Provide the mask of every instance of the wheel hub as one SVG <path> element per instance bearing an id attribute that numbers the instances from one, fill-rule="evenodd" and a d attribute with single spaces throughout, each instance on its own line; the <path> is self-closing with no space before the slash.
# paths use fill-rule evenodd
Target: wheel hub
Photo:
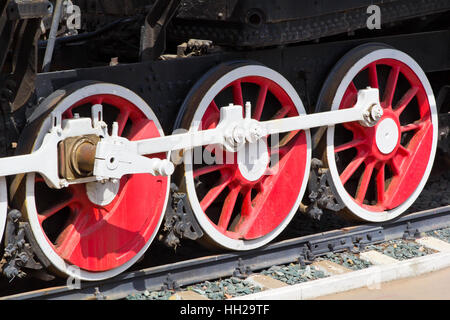
<path id="1" fill-rule="evenodd" d="M 376 130 L 376 136 L 375 138 L 377 147 L 380 152 L 387 155 L 394 151 L 398 144 L 400 132 L 400 130 L 396 122 L 391 118 L 386 118 L 379 123 Z"/>

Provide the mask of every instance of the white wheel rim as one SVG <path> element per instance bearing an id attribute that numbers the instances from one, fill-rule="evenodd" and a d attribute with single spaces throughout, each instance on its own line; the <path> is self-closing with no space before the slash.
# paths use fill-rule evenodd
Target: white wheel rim
<path id="1" fill-rule="evenodd" d="M 227 249 L 239 251 L 251 250 L 263 246 L 272 240 L 282 232 L 296 213 L 306 189 L 309 174 L 311 159 L 311 139 L 309 130 L 305 130 L 307 142 L 307 159 L 306 168 L 301 189 L 296 202 L 286 219 L 276 228 L 271 232 L 260 238 L 252 240 L 238 240 L 230 238 L 219 232 L 211 223 L 201 208 L 198 198 L 194 182 L 192 160 L 192 150 L 186 150 L 185 155 L 185 169 L 186 187 L 189 200 L 195 216 L 203 231 L 214 241 L 219 245 Z M 194 132 L 199 130 L 201 120 L 211 101 L 224 88 L 230 83 L 246 76 L 256 76 L 268 78 L 275 82 L 284 89 L 293 102 L 299 114 L 306 114 L 302 101 L 293 87 L 282 75 L 273 70 L 263 66 L 252 65 L 250 66 L 244 66 L 231 71 L 222 77 L 215 83 L 209 89 L 202 99 L 196 112 L 195 112 L 190 130 Z"/>
<path id="2" fill-rule="evenodd" d="M 7 185 L 5 177 L 0 177 L 0 240 L 4 239 L 3 238 L 4 233 L 7 219 L 8 209 Z"/>
<path id="3" fill-rule="evenodd" d="M 28 220 L 34 236 L 38 245 L 55 268 L 69 277 L 76 279 L 87 281 L 99 281 L 111 278 L 125 271 L 140 259 L 146 251 L 154 239 L 163 220 L 165 214 L 162 214 L 158 223 L 158 227 L 143 248 L 130 260 L 117 268 L 102 272 L 91 272 L 77 268 L 67 263 L 57 254 L 49 243 L 43 231 L 38 219 L 36 204 L 34 196 L 35 190 L 35 174 L 28 174 L 26 178 L 26 203 L 28 214 Z M 159 131 L 162 137 L 164 133 L 156 116 L 144 100 L 131 91 L 123 87 L 112 84 L 101 83 L 89 85 L 80 89 L 69 95 L 59 102 L 55 110 L 62 113 L 79 101 L 89 96 L 101 94 L 108 94 L 122 97 L 134 104 L 147 118 L 153 120 Z M 41 145 L 44 135 L 50 128 L 50 120 L 48 117 L 41 127 L 34 146 L 34 151 Z M 166 195 L 164 213 L 167 205 L 170 187 L 170 182 L 169 180 Z"/>
<path id="4" fill-rule="evenodd" d="M 373 62 L 385 58 L 394 59 L 402 62 L 410 67 L 420 80 L 426 92 L 431 111 L 431 115 L 433 126 L 433 143 L 429 160 L 424 174 L 418 186 L 411 196 L 402 204 L 394 209 L 382 212 L 374 212 L 364 209 L 355 202 L 349 194 L 341 182 L 335 159 L 334 139 L 335 127 L 329 127 L 327 134 L 327 156 L 330 172 L 335 186 L 340 197 L 347 208 L 358 217 L 364 220 L 372 222 L 381 222 L 391 220 L 397 217 L 406 211 L 413 203 L 421 193 L 429 177 L 434 161 L 435 154 L 437 146 L 438 132 L 438 121 L 436 104 L 433 92 L 430 84 L 424 72 L 418 64 L 408 55 L 400 51 L 393 49 L 380 49 L 367 54 L 351 67 L 342 80 L 338 88 L 334 97 L 331 110 L 338 110 L 346 90 L 356 75 L 368 65 Z"/>

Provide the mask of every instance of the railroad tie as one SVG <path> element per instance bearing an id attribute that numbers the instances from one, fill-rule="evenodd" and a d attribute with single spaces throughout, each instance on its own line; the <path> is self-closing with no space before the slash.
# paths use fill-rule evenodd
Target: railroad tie
<path id="1" fill-rule="evenodd" d="M 416 239 L 416 242 L 424 246 L 437 251 L 442 252 L 450 252 L 450 243 L 448 243 L 444 241 L 434 237 L 424 237 L 422 238 Z"/>
<path id="2" fill-rule="evenodd" d="M 372 250 L 370 251 L 364 252 L 360 254 L 360 258 L 369 262 L 373 264 L 374 265 L 387 265 L 392 264 L 396 262 L 398 262 L 398 260 L 391 257 L 383 254 L 377 251 Z"/>

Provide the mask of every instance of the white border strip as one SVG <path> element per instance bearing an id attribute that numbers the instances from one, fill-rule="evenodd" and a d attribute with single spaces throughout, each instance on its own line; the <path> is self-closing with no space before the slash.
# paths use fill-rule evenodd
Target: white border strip
<path id="1" fill-rule="evenodd" d="M 450 252 L 438 253 L 425 256 L 387 265 L 370 267 L 369 268 L 327 278 L 307 282 L 278 289 L 269 290 L 245 296 L 234 298 L 230 300 L 305 300 L 365 287 L 373 289 L 380 288 L 380 284 L 383 283 L 406 278 L 415 277 L 427 273 L 450 267 Z"/>

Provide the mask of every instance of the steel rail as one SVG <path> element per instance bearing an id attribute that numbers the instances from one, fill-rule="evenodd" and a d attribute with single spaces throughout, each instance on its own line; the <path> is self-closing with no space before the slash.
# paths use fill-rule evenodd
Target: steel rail
<path id="1" fill-rule="evenodd" d="M 2 297 L 1 300 L 66 300 L 121 299 L 134 292 L 148 290 L 159 290 L 163 288 L 175 289 L 179 287 L 230 276 L 238 276 L 267 268 L 276 265 L 284 264 L 298 261 L 302 263 L 329 252 L 337 252 L 349 249 L 363 249 L 368 245 L 399 238 L 409 238 L 418 237 L 420 233 L 450 227 L 450 205 L 428 210 L 407 215 L 386 223 L 368 224 L 300 237 L 271 244 L 259 249 L 248 252 L 238 252 L 209 256 L 150 268 L 123 274 L 107 281 L 92 283 L 83 283 L 80 289 L 71 289 L 65 286 L 44 289 Z"/>

